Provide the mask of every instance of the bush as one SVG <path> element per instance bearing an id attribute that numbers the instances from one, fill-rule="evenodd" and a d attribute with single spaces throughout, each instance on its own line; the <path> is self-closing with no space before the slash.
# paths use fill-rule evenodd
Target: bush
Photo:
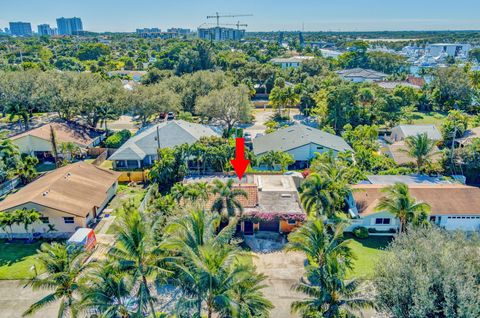
<path id="1" fill-rule="evenodd" d="M 377 233 L 377 230 L 374 228 L 368 228 L 368 232 L 371 233 Z"/>
<path id="2" fill-rule="evenodd" d="M 368 238 L 369 234 L 369 230 L 365 227 L 356 227 L 353 231 L 353 233 L 356 237 L 361 239 Z"/>
<path id="3" fill-rule="evenodd" d="M 131 132 L 128 130 L 124 129 L 124 130 L 118 132 L 112 135 L 106 139 L 105 143 L 105 147 L 110 148 L 118 148 L 128 140 L 131 136 Z"/>

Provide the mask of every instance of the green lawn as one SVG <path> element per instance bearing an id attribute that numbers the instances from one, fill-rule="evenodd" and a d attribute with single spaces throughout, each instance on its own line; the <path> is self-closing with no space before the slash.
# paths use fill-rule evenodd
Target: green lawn
<path id="1" fill-rule="evenodd" d="M 34 272 L 30 270 L 32 265 L 36 264 L 36 260 L 33 258 L 37 250 L 43 242 L 39 241 L 29 244 L 14 242 L 16 243 L 8 243 L 4 240 L 0 240 L 0 280 L 21 279 L 26 279 L 31 278 L 34 274 Z M 40 273 L 41 269 L 37 268 Z"/>
<path id="2" fill-rule="evenodd" d="M 367 279 L 371 277 L 373 273 L 375 263 L 380 257 L 386 253 L 384 250 L 392 240 L 392 237 L 378 236 L 371 236 L 365 239 L 359 239 L 352 236 L 347 236 L 347 238 L 353 238 L 350 245 L 356 257 L 356 260 L 354 260 L 354 270 L 348 274 L 348 278 L 358 278 L 360 279 L 365 278 Z"/>
<path id="3" fill-rule="evenodd" d="M 413 124 L 433 124 L 439 129 L 440 129 L 442 124 L 446 117 L 446 113 L 434 112 L 414 112 Z"/>

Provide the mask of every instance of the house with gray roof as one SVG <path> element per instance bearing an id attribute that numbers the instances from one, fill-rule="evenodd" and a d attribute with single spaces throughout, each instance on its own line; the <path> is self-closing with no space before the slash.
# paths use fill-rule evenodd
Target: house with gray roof
<path id="1" fill-rule="evenodd" d="M 182 120 L 173 120 L 154 125 L 138 133 L 121 146 L 109 159 L 113 161 L 115 168 L 142 168 L 151 166 L 157 158 L 157 152 L 159 148 L 171 148 L 183 144 L 193 144 L 202 137 L 219 137 L 220 135 L 208 126 L 194 123 L 187 122 Z"/>
<path id="2" fill-rule="evenodd" d="M 303 167 L 307 166 L 309 161 L 315 156 L 315 153 L 323 153 L 331 151 L 335 155 L 340 152 L 353 151 L 343 138 L 302 124 L 298 124 L 288 127 L 282 128 L 274 132 L 258 137 L 253 140 L 253 151 L 256 156 L 260 157 L 270 151 L 281 151 L 291 154 L 296 161 L 295 165 L 298 167 Z"/>
<path id="3" fill-rule="evenodd" d="M 385 80 L 388 76 L 387 74 L 373 70 L 367 69 L 358 68 L 349 69 L 341 70 L 336 72 L 342 79 L 351 81 L 356 83 L 369 82 L 374 82 L 381 81 Z"/>
<path id="4" fill-rule="evenodd" d="M 426 133 L 429 139 L 436 140 L 441 140 L 442 136 L 440 132 L 435 125 L 398 125 L 392 128 L 390 138 L 389 136 L 389 141 L 393 142 L 402 141 L 409 137 L 412 137 Z"/>

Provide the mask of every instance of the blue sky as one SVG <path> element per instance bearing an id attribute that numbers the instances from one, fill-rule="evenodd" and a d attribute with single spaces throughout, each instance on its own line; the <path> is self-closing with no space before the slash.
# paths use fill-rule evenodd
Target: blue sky
<path id="1" fill-rule="evenodd" d="M 239 19 L 248 25 L 248 30 L 255 31 L 288 30 L 300 30 L 303 22 L 305 31 L 352 31 L 375 30 L 457 30 L 473 29 L 480 30 L 480 0 L 314 0 L 238 0 L 234 1 L 228 0 L 128 0 L 0 0 L 0 27 L 8 26 L 8 21 L 30 21 L 36 31 L 36 24 L 47 23 L 55 25 L 55 18 L 62 16 L 78 16 L 82 18 L 85 30 L 94 31 L 133 31 L 139 27 L 187 27 L 193 29 L 207 21 L 205 17 L 218 11 L 222 13 L 251 13 L 255 16 L 248 17 L 225 19 L 223 23 L 234 23 Z"/>

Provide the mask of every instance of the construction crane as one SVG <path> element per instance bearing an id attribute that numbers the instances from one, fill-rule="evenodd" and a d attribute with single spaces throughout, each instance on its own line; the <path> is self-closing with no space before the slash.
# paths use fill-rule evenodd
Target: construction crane
<path id="1" fill-rule="evenodd" d="M 241 24 L 240 21 L 236 21 L 238 22 L 234 24 L 223 24 L 221 25 L 236 26 L 237 28 L 237 30 L 239 30 L 241 26 L 246 27 L 249 25 L 245 24 Z"/>
<path id="2" fill-rule="evenodd" d="M 217 27 L 221 26 L 220 25 L 220 18 L 225 18 L 240 17 L 253 16 L 253 14 L 243 14 L 225 15 L 220 15 L 219 12 L 216 12 L 215 15 L 207 16 L 207 19 L 211 19 L 215 18 L 217 23 Z"/>

